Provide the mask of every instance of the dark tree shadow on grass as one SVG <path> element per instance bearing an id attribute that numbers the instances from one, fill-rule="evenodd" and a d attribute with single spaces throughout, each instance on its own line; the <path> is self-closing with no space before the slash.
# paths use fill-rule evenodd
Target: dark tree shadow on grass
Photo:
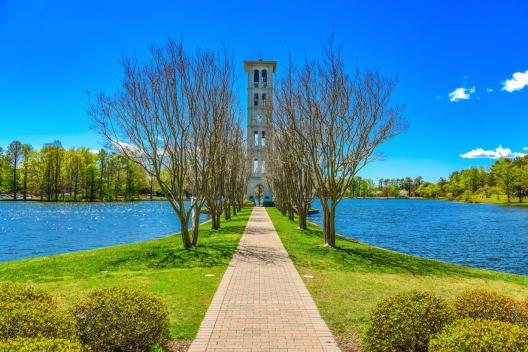
<path id="1" fill-rule="evenodd" d="M 225 236 L 239 234 L 243 232 L 245 226 L 228 226 L 215 230 L 207 230 L 200 234 L 202 241 L 199 239 L 197 248 L 184 249 L 180 242 L 179 234 L 171 237 L 174 242 L 174 246 L 169 246 L 166 244 L 154 245 L 147 248 L 139 248 L 132 253 L 127 253 L 125 257 L 114 259 L 107 264 L 111 267 L 125 267 L 131 264 L 136 263 L 140 264 L 149 268 L 180 268 L 203 267 L 210 267 L 228 264 L 236 250 L 239 241 L 232 239 L 226 239 Z"/>

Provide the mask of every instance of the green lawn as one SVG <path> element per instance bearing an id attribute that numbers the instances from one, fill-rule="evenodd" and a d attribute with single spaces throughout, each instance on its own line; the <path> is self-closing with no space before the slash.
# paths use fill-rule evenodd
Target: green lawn
<path id="1" fill-rule="evenodd" d="M 170 313 L 172 338 L 182 340 L 190 340 L 194 337 L 209 305 L 214 293 L 244 231 L 251 209 L 247 208 L 231 221 L 222 223 L 222 229 L 214 231 L 210 230 L 210 223 L 206 223 L 201 226 L 198 248 L 189 250 L 183 249 L 180 235 L 175 235 L 155 240 L 139 243 L 37 258 L 0 263 L 0 281 L 9 281 L 30 283 L 47 288 L 57 294 L 67 306 L 78 297 L 93 288 L 120 286 L 137 287 L 161 296 L 167 305 Z M 205 274 L 214 274 L 214 277 L 206 277 Z"/>
<path id="2" fill-rule="evenodd" d="M 268 208 L 268 212 L 283 243 L 301 275 L 313 275 L 314 279 L 304 279 L 306 284 L 327 324 L 340 341 L 356 341 L 363 324 L 362 320 L 376 301 L 403 290 L 418 289 L 429 290 L 447 298 L 451 297 L 462 290 L 472 288 L 481 288 L 498 291 L 519 298 L 528 298 L 528 277 L 471 268 L 407 255 L 356 242 L 342 237 L 337 237 L 337 248 L 323 247 L 321 228 L 311 223 L 308 230 L 302 231 L 274 208 Z"/>
<path id="3" fill-rule="evenodd" d="M 472 198 L 472 202 L 480 203 L 493 204 L 505 205 L 514 206 L 528 206 L 528 204 L 525 198 L 523 202 L 519 202 L 519 198 L 517 197 L 512 196 L 510 199 L 510 203 L 507 202 L 507 196 L 505 195 L 500 195 L 498 198 L 495 194 L 495 196 L 487 197 L 487 198 L 482 195 L 473 195 Z"/>

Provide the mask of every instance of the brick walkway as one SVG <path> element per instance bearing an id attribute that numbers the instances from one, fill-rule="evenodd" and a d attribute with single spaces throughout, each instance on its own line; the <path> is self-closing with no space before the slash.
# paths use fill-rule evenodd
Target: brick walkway
<path id="1" fill-rule="evenodd" d="M 264 208 L 256 207 L 250 218 L 236 253 L 227 269 L 189 352 L 208 351 L 339 351 L 332 335 L 319 313 L 313 300 L 285 250 Z"/>

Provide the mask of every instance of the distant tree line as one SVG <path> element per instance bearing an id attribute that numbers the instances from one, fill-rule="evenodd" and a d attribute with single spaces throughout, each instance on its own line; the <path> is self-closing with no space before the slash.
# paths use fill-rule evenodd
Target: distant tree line
<path id="1" fill-rule="evenodd" d="M 497 197 L 498 200 L 501 195 L 505 196 L 508 203 L 515 198 L 520 202 L 524 201 L 528 194 L 528 156 L 511 159 L 509 158 L 502 158 L 498 160 L 489 168 L 479 167 L 474 167 L 453 172 L 447 179 L 441 178 L 437 183 L 425 183 L 417 190 L 417 194 L 422 197 L 433 198 L 443 197 L 468 201 L 472 201 L 475 196 L 485 198 Z"/>
<path id="2" fill-rule="evenodd" d="M 409 197 L 416 196 L 416 192 L 424 182 L 423 178 L 419 176 L 415 178 L 408 177 L 402 178 L 380 178 L 377 183 L 371 179 L 355 176 L 350 184 L 348 196 L 351 197 L 396 197 L 407 196 Z"/>
<path id="3" fill-rule="evenodd" d="M 441 177 L 438 182 L 425 182 L 421 176 L 414 178 L 378 179 L 377 185 L 373 180 L 356 176 L 350 184 L 348 197 L 404 197 L 443 198 L 467 201 L 472 201 L 476 198 L 487 198 L 496 197 L 498 201 L 501 196 L 505 196 L 508 203 L 515 199 L 519 202 L 524 202 L 528 194 L 528 156 L 513 158 L 499 158 L 490 168 L 480 167 L 474 167 L 452 172 L 448 178 Z"/>
<path id="4" fill-rule="evenodd" d="M 137 164 L 120 155 L 103 150 L 93 151 L 87 148 L 64 149 L 59 141 L 47 144 L 39 150 L 33 149 L 31 145 L 14 140 L 5 150 L 0 147 L 0 193 L 5 198 L 10 198 L 18 200 L 65 201 L 109 201 L 132 200 L 138 199 L 142 195 L 151 197 L 154 191 L 154 183 Z"/>

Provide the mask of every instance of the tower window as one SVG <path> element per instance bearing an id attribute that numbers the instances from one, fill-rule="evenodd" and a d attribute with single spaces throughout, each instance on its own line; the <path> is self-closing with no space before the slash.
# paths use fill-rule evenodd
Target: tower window
<path id="1" fill-rule="evenodd" d="M 258 100 L 259 100 L 259 96 L 258 93 L 255 93 L 254 96 L 254 106 L 258 106 L 259 105 Z"/>
<path id="2" fill-rule="evenodd" d="M 259 77 L 259 72 L 256 68 L 254 71 L 254 77 L 253 79 L 255 88 L 256 87 L 258 87 L 258 84 L 260 80 Z"/>
<path id="3" fill-rule="evenodd" d="M 265 147 L 265 131 L 262 131 L 261 143 L 263 147 L 264 145 Z"/>
<path id="4" fill-rule="evenodd" d="M 254 173 L 258 173 L 259 171 L 259 164 L 258 159 L 254 159 L 253 164 L 253 169 Z"/>
<path id="5" fill-rule="evenodd" d="M 266 104 L 266 95 L 264 92 L 262 95 L 262 105 L 265 106 Z"/>
<path id="6" fill-rule="evenodd" d="M 257 146 L 259 145 L 258 140 L 258 131 L 254 131 L 254 145 Z"/>
<path id="7" fill-rule="evenodd" d="M 267 85 L 267 70 L 263 69 L 265 70 L 262 70 L 262 74 L 261 72 L 263 86 L 266 87 Z"/>

